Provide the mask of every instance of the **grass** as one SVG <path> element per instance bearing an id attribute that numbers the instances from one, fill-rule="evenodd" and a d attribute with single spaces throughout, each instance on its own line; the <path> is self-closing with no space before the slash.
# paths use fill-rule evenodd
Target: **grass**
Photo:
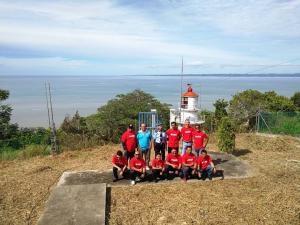
<path id="1" fill-rule="evenodd" d="M 300 166 L 296 163 L 290 162 L 286 160 L 300 160 L 300 141 L 294 138 L 284 137 L 267 137 L 250 134 L 239 134 L 236 139 L 236 147 L 245 151 L 238 157 L 249 163 L 254 170 L 254 176 L 243 179 L 235 179 L 215 180 L 211 182 L 179 183 L 173 183 L 169 185 L 138 185 L 131 187 L 112 187 L 109 205 L 108 224 L 132 225 L 137 224 L 271 224 L 299 224 L 300 200 L 299 186 L 300 182 Z M 64 171 L 87 170 L 106 170 L 111 168 L 111 157 L 113 153 L 120 149 L 121 145 L 106 145 L 97 148 L 64 152 L 58 156 L 33 157 L 26 160 L 0 161 L 0 218 L 1 224 L 35 224 L 43 211 L 51 189 L 56 183 Z M 211 136 L 208 150 L 217 150 L 215 136 Z"/>
<path id="2" fill-rule="evenodd" d="M 0 151 L 0 160 L 5 161 L 9 160 L 22 159 L 28 159 L 32 157 L 39 156 L 45 156 L 50 154 L 50 146 L 46 145 L 29 145 L 24 148 L 25 149 L 16 150 L 12 148 L 8 148 L 8 147 Z"/>

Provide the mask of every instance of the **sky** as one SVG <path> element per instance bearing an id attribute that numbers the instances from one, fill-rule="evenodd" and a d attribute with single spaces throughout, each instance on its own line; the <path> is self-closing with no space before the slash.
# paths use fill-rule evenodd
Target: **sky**
<path id="1" fill-rule="evenodd" d="M 0 75 L 108 75 L 177 74 L 181 73 L 181 58 L 184 63 L 184 73 L 206 74 L 227 73 L 300 73 L 300 0 L 225 0 L 135 0 L 66 0 L 62 1 L 48 0 L 0 0 Z"/>

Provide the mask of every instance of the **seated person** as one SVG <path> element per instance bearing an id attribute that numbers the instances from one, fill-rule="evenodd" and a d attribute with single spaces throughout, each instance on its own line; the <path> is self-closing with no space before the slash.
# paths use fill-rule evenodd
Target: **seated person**
<path id="1" fill-rule="evenodd" d="M 178 154 L 176 149 L 172 149 L 170 154 L 169 152 L 168 156 L 167 154 L 166 165 L 166 171 L 168 180 L 170 178 L 169 173 L 171 171 L 172 171 L 176 174 L 174 175 L 179 175 L 179 174 L 181 170 L 181 156 Z"/>
<path id="2" fill-rule="evenodd" d="M 120 175 L 121 176 L 126 177 L 127 173 L 127 161 L 123 155 L 122 151 L 117 151 L 117 152 L 112 158 L 113 172 L 114 178 L 113 182 L 117 181 L 118 179 L 118 170 Z"/>
<path id="3" fill-rule="evenodd" d="M 164 161 L 163 161 L 160 153 L 157 153 L 156 156 L 156 158 L 152 160 L 152 172 L 156 183 L 157 182 L 159 182 L 157 181 L 163 178 L 163 173 L 165 169 Z"/>
<path id="4" fill-rule="evenodd" d="M 206 176 L 207 177 L 210 179 L 208 180 L 212 180 L 212 174 L 215 173 L 216 169 L 215 171 L 214 163 L 212 162 L 212 158 L 208 155 L 206 150 L 204 149 L 198 159 L 198 163 L 197 161 L 198 167 L 198 178 L 205 180 Z"/>
<path id="5" fill-rule="evenodd" d="M 196 170 L 197 164 L 196 156 L 192 153 L 192 148 L 193 147 L 189 146 L 186 148 L 186 152 L 182 157 L 182 165 L 183 177 L 182 179 L 185 183 L 190 175 L 192 175 L 196 174 Z"/>
<path id="6" fill-rule="evenodd" d="M 135 151 L 135 155 L 130 161 L 130 175 L 131 183 L 133 186 L 136 182 L 136 181 L 138 182 L 145 178 L 146 168 L 146 164 L 144 159 L 142 158 L 141 153 L 140 151 Z"/>

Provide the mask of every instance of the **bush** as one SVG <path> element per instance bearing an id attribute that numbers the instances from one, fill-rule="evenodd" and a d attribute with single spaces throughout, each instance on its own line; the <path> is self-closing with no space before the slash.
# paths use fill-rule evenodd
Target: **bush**
<path id="1" fill-rule="evenodd" d="M 49 155 L 51 154 L 50 147 L 51 146 L 45 145 L 27 145 L 25 149 L 19 150 L 13 149 L 15 148 L 7 147 L 5 148 L 0 151 L 0 160 L 9 160 L 22 159 L 26 159 L 37 156 L 44 156 Z"/>
<path id="2" fill-rule="evenodd" d="M 223 117 L 220 122 L 220 124 L 217 131 L 218 147 L 220 151 L 225 152 L 231 152 L 234 150 L 235 146 L 235 131 L 233 123 L 230 119 L 229 117 Z"/>

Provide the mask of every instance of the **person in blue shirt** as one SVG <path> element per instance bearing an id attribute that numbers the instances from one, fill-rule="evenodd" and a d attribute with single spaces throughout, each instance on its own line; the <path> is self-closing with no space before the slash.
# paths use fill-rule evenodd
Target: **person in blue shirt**
<path id="1" fill-rule="evenodd" d="M 141 126 L 141 128 L 137 134 L 138 146 L 139 150 L 140 150 L 148 168 L 149 168 L 150 157 L 150 153 L 152 145 L 152 136 L 150 131 L 148 130 L 147 129 L 146 124 L 142 123 Z"/>
<path id="2" fill-rule="evenodd" d="M 154 133 L 153 136 L 154 148 L 155 154 L 155 158 L 157 154 L 160 154 L 162 157 L 163 162 L 165 159 L 166 142 L 167 136 L 166 138 L 166 134 L 163 130 L 163 126 L 162 124 L 158 124 L 157 129 Z"/>

